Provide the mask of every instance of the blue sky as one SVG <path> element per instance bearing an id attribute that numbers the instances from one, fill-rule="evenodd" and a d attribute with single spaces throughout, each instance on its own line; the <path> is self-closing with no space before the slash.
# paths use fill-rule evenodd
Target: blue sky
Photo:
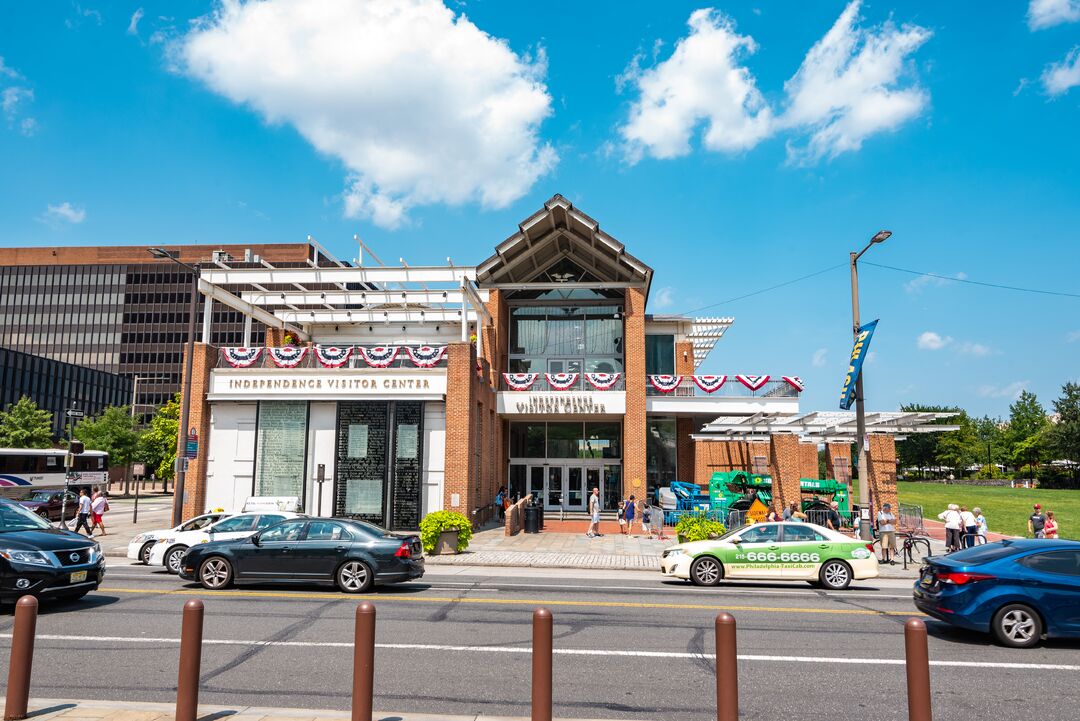
<path id="1" fill-rule="evenodd" d="M 252 4 L 88 2 L 6 4 L 0 30 L 0 245 L 291 242 L 311 234 L 345 259 L 356 255 L 350 238 L 357 232 L 384 257 L 423 263 L 476 263 L 554 192 L 568 197 L 656 270 L 650 311 L 689 312 L 837 265 L 882 227 L 895 233 L 865 261 L 987 282 L 1080 294 L 1080 176 L 1080 4 L 1075 0 L 1020 2 L 862 2 L 590 3 L 414 2 Z M 881 319 L 867 371 L 868 404 L 883 410 L 911 401 L 958 404 L 976 413 L 1004 414 L 1019 388 L 1029 388 L 1048 404 L 1065 380 L 1080 380 L 1080 298 L 1000 290 L 863 266 L 862 317 Z M 806 380 L 805 409 L 834 409 L 851 344 L 847 268 L 839 267 L 802 282 L 696 312 L 737 318 L 702 372 L 800 375 Z"/>

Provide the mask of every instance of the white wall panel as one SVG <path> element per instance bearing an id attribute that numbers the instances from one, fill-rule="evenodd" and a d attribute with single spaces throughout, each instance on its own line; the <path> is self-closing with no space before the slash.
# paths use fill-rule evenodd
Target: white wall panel
<path id="1" fill-rule="evenodd" d="M 247 497 L 252 494 L 257 406 L 252 403 L 223 403 L 211 405 L 211 427 L 208 451 L 206 507 L 210 509 L 221 507 L 228 511 L 239 511 Z"/>
<path id="2" fill-rule="evenodd" d="M 421 516 L 434 511 L 443 509 L 445 458 L 446 428 L 445 403 L 437 402 L 426 402 L 424 409 L 424 437 L 423 450 L 424 454 L 422 504 Z"/>
<path id="3" fill-rule="evenodd" d="M 304 507 L 311 515 L 326 516 L 333 516 L 333 486 L 336 439 L 337 406 L 335 402 L 312 402 L 310 406 L 308 427 L 307 496 L 304 500 Z M 315 480 L 319 464 L 324 464 L 326 481 L 322 486 L 322 503 L 319 507 L 319 485 Z"/>

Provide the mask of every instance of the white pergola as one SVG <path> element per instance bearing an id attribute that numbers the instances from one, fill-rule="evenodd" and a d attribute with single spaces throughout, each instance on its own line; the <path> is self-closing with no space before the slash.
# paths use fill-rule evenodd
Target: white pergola
<path id="1" fill-rule="evenodd" d="M 770 435 L 784 433 L 794 434 L 803 439 L 819 442 L 851 443 L 857 441 L 856 413 L 844 411 L 828 411 L 793 414 L 777 414 L 764 412 L 742 417 L 721 417 L 705 425 L 693 438 L 702 440 L 725 441 L 767 440 Z M 899 441 L 911 434 L 954 431 L 960 429 L 958 425 L 941 424 L 936 422 L 958 415 L 952 412 L 872 412 L 865 415 L 866 430 L 868 434 L 881 433 L 895 435 Z"/>

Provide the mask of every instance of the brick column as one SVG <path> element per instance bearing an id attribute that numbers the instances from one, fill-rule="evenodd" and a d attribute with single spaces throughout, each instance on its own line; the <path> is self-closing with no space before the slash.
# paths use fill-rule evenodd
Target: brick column
<path id="1" fill-rule="evenodd" d="M 632 492 L 635 480 L 640 482 L 639 488 L 644 489 L 646 481 L 646 400 L 645 355 L 645 297 L 641 288 L 628 288 L 625 295 L 624 316 L 624 367 L 626 411 L 623 420 L 623 497 Z"/>
<path id="2" fill-rule="evenodd" d="M 772 490 L 774 506 L 779 510 L 790 503 L 801 501 L 800 475 L 800 446 L 798 437 L 788 433 L 771 434 L 769 446 L 770 472 L 773 482 Z"/>
<path id="3" fill-rule="evenodd" d="M 205 512 L 207 460 L 208 456 L 211 406 L 206 399 L 209 388 L 210 376 L 216 360 L 217 349 L 202 343 L 195 343 L 193 353 L 191 399 L 188 428 L 181 428 L 180 433 L 185 439 L 190 428 L 195 428 L 199 438 L 197 457 L 190 460 L 185 478 L 184 500 L 179 494 L 174 495 L 174 505 L 182 502 L 182 516 L 185 520 Z M 186 388 L 186 378 L 181 378 L 181 389 Z M 186 368 L 186 359 L 181 368 Z"/>
<path id="4" fill-rule="evenodd" d="M 475 368 L 476 358 L 474 344 L 457 342 L 449 344 L 447 352 L 446 433 L 445 445 L 444 509 L 468 514 L 471 510 L 470 501 L 475 419 Z M 457 504 L 452 503 L 454 493 L 459 496 Z"/>
<path id="5" fill-rule="evenodd" d="M 283 329 L 267 327 L 265 333 L 265 347 L 279 347 L 284 345 L 284 337 L 285 333 Z"/>
<path id="6" fill-rule="evenodd" d="M 801 478 L 815 479 L 819 478 L 818 447 L 816 442 L 812 442 L 800 441 L 799 447 L 800 455 L 800 470 Z"/>
<path id="7" fill-rule="evenodd" d="M 846 482 L 850 489 L 852 472 L 851 467 L 851 445 L 847 443 L 827 443 L 825 448 L 826 454 L 826 477 L 829 479 Z M 841 463 L 837 463 L 837 459 L 841 459 Z"/>
<path id="8" fill-rule="evenodd" d="M 745 459 L 745 470 L 749 472 L 766 473 L 771 473 L 771 446 L 770 442 L 756 441 L 751 441 L 747 443 L 747 453 Z M 757 468 L 754 467 L 754 458 L 764 458 L 766 465 L 765 469 Z"/>
<path id="9" fill-rule="evenodd" d="M 492 324 L 483 326 L 483 347 L 478 351 L 488 362 L 492 370 L 491 377 L 493 387 L 497 388 L 501 373 L 508 371 L 508 310 L 500 290 L 493 289 L 489 291 L 489 298 L 485 305 L 492 318 Z"/>
<path id="10" fill-rule="evenodd" d="M 872 515 L 873 517 L 885 502 L 890 503 L 894 513 L 898 512 L 898 501 L 896 481 L 896 460 L 895 437 L 890 434 L 871 433 L 869 437 L 869 450 L 867 456 L 867 464 L 869 468 L 868 478 L 873 505 Z"/>

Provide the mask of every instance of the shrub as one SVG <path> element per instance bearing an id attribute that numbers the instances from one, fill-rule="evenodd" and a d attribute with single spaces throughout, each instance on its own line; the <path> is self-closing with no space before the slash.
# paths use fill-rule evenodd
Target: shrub
<path id="1" fill-rule="evenodd" d="M 465 515 L 452 511 L 436 511 L 426 515 L 420 522 L 421 539 L 424 550 L 428 553 L 433 551 L 440 535 L 444 531 L 456 530 L 458 532 L 457 551 L 462 552 L 467 548 L 472 537 L 473 531 L 470 521 Z"/>
<path id="2" fill-rule="evenodd" d="M 680 542 L 687 542 L 703 540 L 722 535 L 726 530 L 725 525 L 719 521 L 710 519 L 704 514 L 688 514 L 679 519 L 675 527 L 676 534 Z"/>

